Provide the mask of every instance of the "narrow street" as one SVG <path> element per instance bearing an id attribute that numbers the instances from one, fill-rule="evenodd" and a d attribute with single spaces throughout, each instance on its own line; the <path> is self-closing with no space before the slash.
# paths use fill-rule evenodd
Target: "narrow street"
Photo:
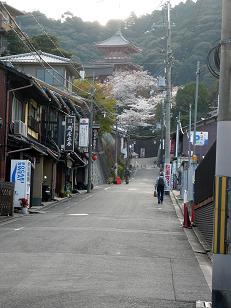
<path id="1" fill-rule="evenodd" d="M 135 178 L 128 184 L 105 186 L 96 189 L 89 195 L 83 194 L 44 211 L 44 213 L 24 216 L 0 225 L 0 307 L 9 308 L 24 308 L 99 307 L 123 307 L 190 308 L 195 307 L 196 300 L 211 300 L 210 292 L 200 267 L 177 217 L 170 199 L 166 196 L 163 205 L 157 205 L 157 198 L 153 198 L 153 175 L 154 169 L 138 171 Z"/>

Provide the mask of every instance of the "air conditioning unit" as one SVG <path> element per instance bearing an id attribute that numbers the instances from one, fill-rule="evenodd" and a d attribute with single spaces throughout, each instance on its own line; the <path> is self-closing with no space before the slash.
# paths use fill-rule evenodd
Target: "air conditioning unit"
<path id="1" fill-rule="evenodd" d="M 14 134 L 17 135 L 21 135 L 25 137 L 27 137 L 27 127 L 25 123 L 19 120 L 20 121 L 15 121 L 14 124 Z"/>

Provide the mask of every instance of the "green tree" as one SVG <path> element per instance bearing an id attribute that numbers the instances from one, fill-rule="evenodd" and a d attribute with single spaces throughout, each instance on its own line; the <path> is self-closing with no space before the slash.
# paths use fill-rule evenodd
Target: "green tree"
<path id="1" fill-rule="evenodd" d="M 8 53 L 12 55 L 17 54 L 26 53 L 24 52 L 29 52 L 29 48 L 26 47 L 17 35 L 13 30 L 9 30 L 11 31 L 7 32 L 7 39 L 8 45 L 7 50 L 8 48 Z"/>
<path id="2" fill-rule="evenodd" d="M 112 127 L 115 122 L 114 114 L 115 112 L 116 100 L 110 96 L 108 87 L 110 86 L 106 84 L 97 83 L 93 83 L 87 80 L 74 80 L 74 91 L 79 95 L 87 99 L 92 99 L 92 94 L 94 91 L 94 99 L 95 103 L 94 108 L 95 109 L 94 116 L 95 121 L 100 124 L 100 132 L 102 133 L 107 132 L 111 132 Z"/>
<path id="3" fill-rule="evenodd" d="M 32 43 L 35 47 L 37 50 L 41 50 L 41 51 L 53 54 L 60 56 L 63 56 L 67 58 L 71 58 L 72 55 L 71 52 L 65 50 L 60 47 L 59 44 L 58 38 L 57 38 L 54 36 L 49 34 L 47 35 L 43 34 L 41 35 L 35 36 L 31 38 Z"/>

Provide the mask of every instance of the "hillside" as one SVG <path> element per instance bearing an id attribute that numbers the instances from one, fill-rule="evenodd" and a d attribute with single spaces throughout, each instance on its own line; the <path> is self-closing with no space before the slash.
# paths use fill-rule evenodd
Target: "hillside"
<path id="1" fill-rule="evenodd" d="M 182 3 L 172 9 L 172 39 L 174 60 L 173 73 L 173 85 L 179 85 L 184 84 L 195 79 L 196 61 L 201 60 L 201 75 L 203 80 L 209 84 L 213 81 L 206 67 L 206 57 L 208 52 L 220 38 L 221 10 L 221 0 L 198 0 L 195 4 L 192 0 L 188 0 L 185 4 Z M 83 22 L 81 18 L 70 15 L 63 21 L 49 19 L 44 15 L 38 12 L 33 12 L 40 24 L 40 26 L 33 17 L 29 15 L 20 18 L 19 22 L 23 30 L 31 36 L 42 34 L 42 26 L 50 33 L 58 38 L 61 46 L 72 53 L 74 58 L 84 64 L 85 64 L 101 56 L 94 45 L 97 42 L 106 39 L 118 29 L 121 22 L 114 20 L 108 22 L 105 27 L 96 22 Z M 141 54 L 135 57 L 134 61 L 142 66 L 154 75 L 163 74 L 164 64 L 164 56 L 163 49 L 167 43 L 164 37 L 166 31 L 164 27 L 165 17 L 162 11 L 155 11 L 152 13 L 138 18 L 133 14 L 123 24 L 122 29 L 124 36 L 136 44 L 143 50 Z"/>

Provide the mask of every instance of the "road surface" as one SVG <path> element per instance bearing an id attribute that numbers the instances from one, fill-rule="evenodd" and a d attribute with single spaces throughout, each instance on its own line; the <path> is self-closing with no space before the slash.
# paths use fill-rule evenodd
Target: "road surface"
<path id="1" fill-rule="evenodd" d="M 210 292 L 191 247 L 177 217 L 169 198 L 165 197 L 163 205 L 157 205 L 157 198 L 153 198 L 153 187 L 154 169 L 146 170 L 137 171 L 135 179 L 131 181 L 129 185 L 124 184 L 120 185 L 104 186 L 94 190 L 91 194 L 83 194 L 66 202 L 60 203 L 41 214 L 28 215 L 9 222 L 0 224 L 0 307 L 9 308 L 37 308 L 108 307 L 125 307 L 188 308 L 195 307 L 196 300 L 210 300 Z"/>

